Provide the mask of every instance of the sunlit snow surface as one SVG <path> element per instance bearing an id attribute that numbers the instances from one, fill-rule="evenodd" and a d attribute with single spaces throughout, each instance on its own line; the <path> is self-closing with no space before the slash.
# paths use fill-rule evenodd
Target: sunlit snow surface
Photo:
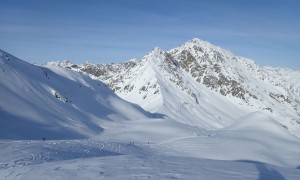
<path id="1" fill-rule="evenodd" d="M 243 119 L 234 125 L 223 130 L 204 131 L 185 127 L 166 119 L 157 119 L 149 123 L 150 119 L 135 121 L 128 123 L 124 126 L 116 126 L 112 129 L 108 129 L 97 138 L 85 140 L 43 140 L 0 141 L 0 178 L 5 179 L 130 179 L 296 179 L 300 178 L 300 162 L 300 141 L 284 128 L 260 113 L 254 113 L 245 118 L 246 120 L 250 118 L 260 120 L 264 126 L 257 125 L 256 121 L 249 123 Z"/>
<path id="2" fill-rule="evenodd" d="M 162 114 L 150 114 L 138 106 L 127 102 L 119 98 L 101 82 L 94 80 L 83 74 L 59 67 L 51 66 L 42 67 L 29 64 L 1 51 L 0 58 L 1 93 L 0 110 L 0 179 L 166 179 L 300 179 L 300 140 L 275 120 L 263 113 L 259 112 L 249 113 L 239 118 L 226 128 L 215 130 L 207 130 L 190 125 L 183 120 L 175 120 Z M 217 111 L 211 108 L 211 112 Z M 46 140 L 42 141 L 43 136 Z"/>
<path id="3" fill-rule="evenodd" d="M 127 143 L 114 143 L 95 140 L 82 140 L 78 141 L 65 140 L 61 141 L 19 141 L 0 142 L 1 153 L 0 164 L 0 179 L 231 179 L 295 179 L 299 179 L 300 175 L 299 169 L 294 168 L 280 167 L 246 160 L 226 161 L 171 155 L 165 154 L 164 149 L 154 150 L 157 146 L 153 144 L 150 145 L 137 143 L 134 145 Z M 214 148 L 213 144 L 208 146 Z M 186 146 L 186 151 L 190 148 Z"/>

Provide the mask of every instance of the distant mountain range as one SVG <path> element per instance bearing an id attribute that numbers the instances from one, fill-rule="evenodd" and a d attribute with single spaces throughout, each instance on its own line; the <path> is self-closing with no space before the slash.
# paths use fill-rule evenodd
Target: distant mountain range
<path id="1" fill-rule="evenodd" d="M 147 111 L 164 114 L 177 121 L 186 124 L 208 129 L 212 129 L 225 127 L 229 125 L 245 114 L 257 111 L 260 111 L 274 118 L 290 131 L 300 137 L 300 72 L 287 69 L 266 67 L 262 67 L 258 65 L 253 61 L 245 58 L 239 57 L 228 51 L 202 40 L 194 38 L 180 46 L 168 51 L 165 51 L 159 48 L 155 48 L 140 60 L 131 60 L 127 62 L 118 64 L 74 64 L 68 61 L 54 62 L 49 62 L 48 65 L 55 65 L 85 73 L 95 79 L 102 81 L 116 93 L 120 97 L 125 100 L 139 105 Z"/>

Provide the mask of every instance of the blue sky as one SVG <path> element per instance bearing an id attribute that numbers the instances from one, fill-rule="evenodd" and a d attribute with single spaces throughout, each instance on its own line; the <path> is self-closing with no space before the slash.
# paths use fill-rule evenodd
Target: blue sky
<path id="1" fill-rule="evenodd" d="M 173 48 L 195 37 L 208 41 L 213 44 L 231 51 L 237 55 L 253 59 L 259 64 L 284 67 L 300 70 L 300 1 L 296 0 L 211 0 L 204 1 L 196 0 L 114 0 L 1 0 L 0 11 L 0 49 L 7 51 L 26 61 L 37 63 L 44 63 L 48 61 L 68 59 L 76 63 L 82 63 L 87 60 L 94 63 L 122 62 L 134 58 L 140 58 L 155 47 L 160 47 L 165 50 Z"/>

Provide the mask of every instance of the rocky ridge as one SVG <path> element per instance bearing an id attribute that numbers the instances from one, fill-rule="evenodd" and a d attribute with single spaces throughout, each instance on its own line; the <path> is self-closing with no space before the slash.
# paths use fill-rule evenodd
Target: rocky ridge
<path id="1" fill-rule="evenodd" d="M 188 124 L 203 126 L 210 128 L 215 128 L 227 126 L 244 113 L 255 111 L 262 111 L 277 118 L 283 125 L 293 131 L 298 131 L 300 124 L 300 72 L 280 68 L 262 67 L 258 65 L 253 61 L 245 58 L 239 57 L 228 51 L 201 40 L 195 38 L 169 51 L 164 51 L 159 48 L 155 48 L 140 60 L 132 60 L 124 63 L 116 64 L 88 64 L 76 65 L 69 62 L 51 62 L 54 64 L 86 73 L 104 82 L 121 97 L 128 101 L 138 104 L 148 111 L 157 112 L 162 112 L 168 108 L 174 110 L 167 115 L 183 119 L 189 119 Z M 233 115 L 224 108 L 213 102 L 220 101 L 229 102 L 228 106 L 236 106 L 238 112 Z M 211 106 L 220 110 L 220 115 L 211 114 L 208 116 Z M 206 117 L 210 119 L 210 122 L 205 121 Z"/>

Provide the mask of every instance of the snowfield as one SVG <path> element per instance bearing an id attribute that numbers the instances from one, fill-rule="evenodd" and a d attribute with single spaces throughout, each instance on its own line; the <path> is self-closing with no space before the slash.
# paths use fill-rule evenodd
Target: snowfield
<path id="1" fill-rule="evenodd" d="M 230 180 L 235 179 L 275 179 L 279 180 L 288 179 L 299 179 L 300 175 L 300 170 L 295 168 L 281 167 L 248 160 L 241 160 L 229 161 L 190 157 L 186 157 L 181 155 L 168 155 L 165 149 L 157 149 L 159 146 L 144 144 L 114 143 L 95 140 L 59 140 L 57 141 L 17 141 L 1 142 L 0 146 L 2 155 L 0 159 L 0 179 L 226 179 Z M 191 147 L 185 147 L 186 151 Z M 215 147 L 210 144 L 210 148 Z"/>
<path id="2" fill-rule="evenodd" d="M 1 50 L 0 53 L 0 179 L 161 179 L 257 179 L 261 180 L 266 179 L 278 180 L 289 179 L 300 180 L 300 139 L 296 136 L 298 128 L 296 118 L 294 131 L 283 123 L 282 119 L 291 120 L 296 117 L 294 109 L 288 112 L 289 117 L 280 116 L 252 107 L 238 99 L 218 95 L 215 91 L 207 91 L 206 87 L 195 83 L 182 91 L 178 91 L 178 87 L 171 83 L 162 75 L 168 75 L 156 64 L 161 62 L 163 52 L 157 48 L 143 60 L 144 66 L 136 67 L 136 74 L 143 73 L 136 77 L 135 82 L 140 82 L 145 88 L 134 89 L 130 92 L 122 92 L 120 96 L 136 101 L 137 105 L 126 101 L 118 96 L 102 82 L 94 79 L 82 72 L 60 67 L 56 65 L 36 66 L 23 61 Z M 187 82 L 192 79 L 186 72 L 182 71 L 183 82 Z M 298 79 L 289 77 L 294 85 L 299 84 Z M 201 94 L 191 94 L 198 88 L 202 89 Z M 128 84 L 132 80 L 125 80 L 124 87 Z M 290 107 L 289 103 L 279 107 Z M 141 108 L 138 103 L 146 103 Z M 288 71 L 277 71 L 282 74 Z M 148 95 L 143 100 L 139 98 Z M 157 76 L 160 71 L 162 76 Z"/>

